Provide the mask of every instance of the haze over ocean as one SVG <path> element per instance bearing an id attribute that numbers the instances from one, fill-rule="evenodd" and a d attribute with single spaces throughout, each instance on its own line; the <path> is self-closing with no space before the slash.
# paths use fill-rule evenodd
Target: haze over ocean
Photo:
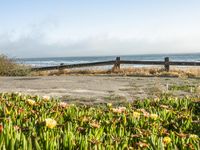
<path id="1" fill-rule="evenodd" d="M 200 52 L 200 29 L 200 0 L 194 0 L 120 0 L 67 0 L 63 1 L 49 0 L 2 0 L 0 3 L 0 54 L 4 54 L 12 58 L 49 57 L 82 56 L 100 56 L 136 54 L 153 54 L 157 53 L 161 54 L 168 53 L 196 53 Z"/>

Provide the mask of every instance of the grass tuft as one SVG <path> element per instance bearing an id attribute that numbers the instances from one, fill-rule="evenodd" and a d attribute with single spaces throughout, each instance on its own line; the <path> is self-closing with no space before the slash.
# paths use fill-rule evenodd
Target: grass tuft
<path id="1" fill-rule="evenodd" d="M 45 76 L 52 76 L 57 75 L 55 76 L 66 75 L 97 75 L 101 74 L 106 75 L 114 75 L 141 76 L 149 76 L 168 77 L 179 77 L 183 78 L 194 77 L 200 77 L 200 68 L 196 67 L 191 67 L 187 68 L 175 67 L 171 68 L 169 72 L 166 72 L 163 68 L 159 67 L 125 67 L 117 70 L 109 69 L 90 69 L 86 68 L 82 69 L 68 69 L 58 70 L 42 71 L 32 72 L 32 75 Z"/>
<path id="2" fill-rule="evenodd" d="M 25 76 L 29 74 L 30 74 L 30 68 L 26 66 L 17 64 L 11 59 L 10 60 L 7 56 L 3 55 L 0 55 L 0 76 Z"/>

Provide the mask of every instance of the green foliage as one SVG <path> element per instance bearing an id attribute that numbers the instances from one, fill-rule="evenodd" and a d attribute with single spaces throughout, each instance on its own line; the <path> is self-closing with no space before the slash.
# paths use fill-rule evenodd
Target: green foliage
<path id="1" fill-rule="evenodd" d="M 12 60 L 3 55 L 0 55 L 0 76 L 25 76 L 29 74 L 30 73 L 30 69 L 28 67 L 21 65 L 17 64 Z"/>
<path id="2" fill-rule="evenodd" d="M 123 104 L 123 106 L 113 106 L 111 104 L 96 106 L 90 106 L 67 104 L 56 99 L 42 98 L 38 96 L 21 95 L 20 93 L 2 93 L 0 96 L 0 149 L 34 149 L 38 150 L 43 149 L 81 149 L 85 150 L 90 149 L 169 149 L 200 149 L 200 128 L 199 99 L 186 97 L 182 98 L 176 98 L 168 96 L 164 96 L 154 99 L 147 99 L 143 101 L 134 101 L 133 103 Z"/>
<path id="3" fill-rule="evenodd" d="M 190 93 L 195 92 L 196 92 L 197 88 L 196 86 L 192 85 L 171 85 L 169 88 L 169 90 L 175 91 L 179 91 L 192 92 Z"/>

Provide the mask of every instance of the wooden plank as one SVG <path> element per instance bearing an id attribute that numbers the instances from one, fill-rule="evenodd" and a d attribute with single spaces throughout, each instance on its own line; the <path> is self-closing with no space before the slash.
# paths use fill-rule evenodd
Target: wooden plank
<path id="1" fill-rule="evenodd" d="M 75 68 L 86 67 L 97 66 L 112 65 L 116 62 L 114 61 L 106 61 L 104 62 L 99 62 L 87 63 L 77 64 L 63 65 L 64 64 L 57 66 L 42 67 L 36 68 L 32 68 L 32 71 L 48 70 L 62 69 Z"/>
<path id="2" fill-rule="evenodd" d="M 163 65 L 166 63 L 163 61 L 132 61 L 122 60 L 121 59 L 120 64 L 134 64 L 149 65 Z M 188 62 L 174 61 L 169 61 L 169 65 L 185 66 L 200 66 L 200 62 Z"/>
<path id="3" fill-rule="evenodd" d="M 164 61 L 132 61 L 122 60 L 121 59 L 120 64 L 136 64 L 149 65 L 164 65 Z"/>
<path id="4" fill-rule="evenodd" d="M 183 66 L 200 66 L 200 62 L 169 62 L 170 65 L 174 65 Z"/>

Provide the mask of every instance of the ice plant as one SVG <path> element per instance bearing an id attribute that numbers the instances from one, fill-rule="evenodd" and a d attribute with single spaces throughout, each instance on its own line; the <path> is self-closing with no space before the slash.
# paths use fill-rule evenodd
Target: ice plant
<path id="1" fill-rule="evenodd" d="M 112 108 L 112 111 L 115 113 L 121 113 L 125 111 L 126 109 L 126 107 L 120 107 L 116 108 Z"/>
<path id="2" fill-rule="evenodd" d="M 133 116 L 136 118 L 140 118 L 140 113 L 138 112 L 133 112 Z"/>
<path id="3" fill-rule="evenodd" d="M 194 134 L 190 134 L 189 137 L 190 138 L 196 140 L 199 138 L 198 135 Z"/>
<path id="4" fill-rule="evenodd" d="M 122 113 L 123 111 L 122 110 L 117 108 L 113 108 L 112 111 L 115 113 Z"/>
<path id="5" fill-rule="evenodd" d="M 42 99 L 44 100 L 48 100 L 46 101 L 50 100 L 50 96 L 43 96 Z"/>
<path id="6" fill-rule="evenodd" d="M 45 123 L 46 127 L 50 128 L 50 129 L 54 128 L 57 124 L 57 123 L 54 119 L 48 118 L 46 120 L 45 118 Z"/>
<path id="7" fill-rule="evenodd" d="M 22 96 L 22 93 L 18 92 L 16 92 L 14 93 L 18 96 Z"/>
<path id="8" fill-rule="evenodd" d="M 112 107 L 112 103 L 107 103 L 108 108 L 109 107 Z"/>
<path id="9" fill-rule="evenodd" d="M 65 108 L 69 107 L 69 105 L 65 102 L 60 102 L 59 105 L 60 107 Z"/>
<path id="10" fill-rule="evenodd" d="M 90 126 L 94 128 L 100 128 L 100 126 L 97 122 L 93 122 L 89 124 L 91 125 Z"/>
<path id="11" fill-rule="evenodd" d="M 142 142 L 139 142 L 135 144 L 137 145 L 141 148 L 148 148 L 150 146 L 146 143 Z"/>
<path id="12" fill-rule="evenodd" d="M 119 107 L 118 109 L 122 110 L 123 111 L 127 110 L 126 109 L 126 107 Z"/>
<path id="13" fill-rule="evenodd" d="M 166 105 L 160 105 L 160 107 L 166 109 L 170 107 Z"/>
<path id="14" fill-rule="evenodd" d="M 155 97 L 153 101 L 155 102 L 159 102 L 160 100 L 161 99 L 157 97 L 156 99 Z"/>
<path id="15" fill-rule="evenodd" d="M 4 125 L 0 124 L 0 133 L 4 132 L 3 131 L 3 126 Z"/>
<path id="16" fill-rule="evenodd" d="M 171 143 L 171 138 L 167 136 L 168 137 L 164 137 L 163 139 L 163 143 L 167 145 L 167 144 Z"/>
<path id="17" fill-rule="evenodd" d="M 5 113 L 8 115 L 12 112 L 8 110 L 6 106 L 5 111 Z"/>
<path id="18" fill-rule="evenodd" d="M 37 104 L 36 103 L 34 100 L 28 99 L 27 98 L 27 103 L 32 106 Z"/>
<path id="19" fill-rule="evenodd" d="M 17 131 L 21 128 L 19 126 L 15 125 L 14 128 L 15 131 Z"/>
<path id="20" fill-rule="evenodd" d="M 158 117 L 158 115 L 156 114 L 150 114 L 150 118 L 154 120 L 156 120 Z"/>
<path id="21" fill-rule="evenodd" d="M 15 94 L 3 93 L 5 94 L 0 94 L 0 149 L 83 149 L 164 149 L 199 149 L 200 142 L 198 133 L 200 133 L 199 122 L 200 119 L 198 103 L 195 103 L 198 97 L 190 98 L 178 98 L 176 101 L 175 98 L 164 95 L 163 97 L 159 97 L 159 103 L 155 103 L 152 99 L 138 100 L 131 103 L 125 104 L 115 108 L 103 105 L 78 105 L 74 106 L 53 98 L 49 101 L 44 100 L 40 102 L 37 96 L 24 95 L 20 97 Z M 35 105 L 36 103 L 37 107 L 30 107 L 30 105 Z M 167 108 L 166 105 L 170 107 L 166 110 L 161 108 Z M 166 112 L 169 109 L 173 111 Z M 29 98 L 31 100 L 28 105 Z"/>

